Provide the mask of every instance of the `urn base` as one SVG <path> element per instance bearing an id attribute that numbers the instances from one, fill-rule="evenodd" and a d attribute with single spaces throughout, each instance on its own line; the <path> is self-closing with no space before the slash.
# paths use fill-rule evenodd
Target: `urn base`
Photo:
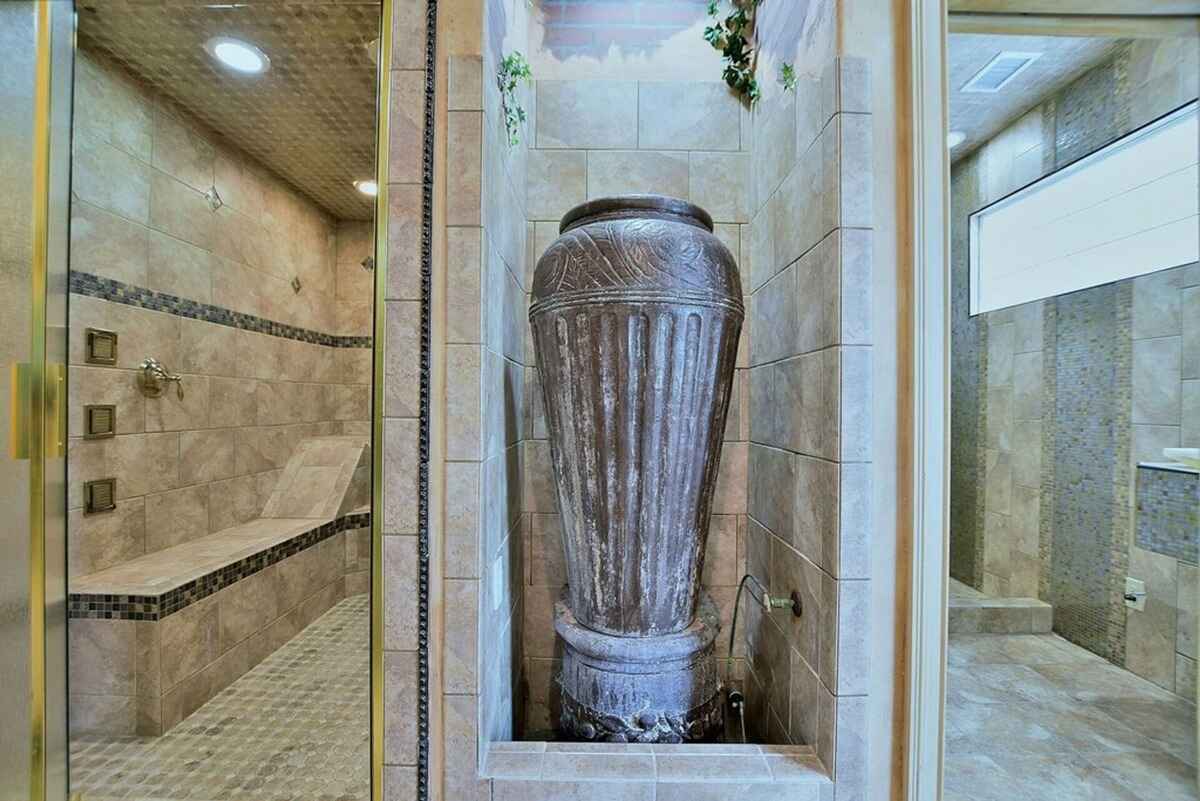
<path id="1" fill-rule="evenodd" d="M 662 636 L 624 637 L 597 632 L 579 624 L 565 602 L 556 604 L 555 627 L 565 644 L 559 682 L 562 689 L 562 710 L 557 729 L 566 739 L 592 741 L 681 743 L 716 739 L 723 730 L 723 708 L 714 644 L 721 627 L 715 604 L 702 590 L 696 617 L 688 629 Z"/>

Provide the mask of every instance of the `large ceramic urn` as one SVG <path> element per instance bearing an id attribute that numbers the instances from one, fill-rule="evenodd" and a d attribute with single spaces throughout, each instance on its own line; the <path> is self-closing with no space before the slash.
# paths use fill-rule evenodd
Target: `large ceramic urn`
<path id="1" fill-rule="evenodd" d="M 538 261 L 530 311 L 536 358 L 541 374 L 568 576 L 568 590 L 556 610 L 556 629 L 563 639 L 561 733 L 571 738 L 673 742 L 711 738 L 721 727 L 722 714 L 713 644 L 720 625 L 716 609 L 700 588 L 709 518 L 744 311 L 737 263 L 713 233 L 710 215 L 691 203 L 661 196 L 641 195 L 598 199 L 574 208 L 562 219 L 559 237 Z"/>

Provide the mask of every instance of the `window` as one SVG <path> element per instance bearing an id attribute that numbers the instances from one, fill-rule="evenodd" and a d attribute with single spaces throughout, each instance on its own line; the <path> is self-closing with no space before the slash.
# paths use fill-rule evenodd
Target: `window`
<path id="1" fill-rule="evenodd" d="M 972 214 L 969 219 L 969 250 L 971 314 L 986 312 L 1194 262 L 1200 259 L 1200 201 L 1197 102 L 1193 102 L 1048 176 Z"/>

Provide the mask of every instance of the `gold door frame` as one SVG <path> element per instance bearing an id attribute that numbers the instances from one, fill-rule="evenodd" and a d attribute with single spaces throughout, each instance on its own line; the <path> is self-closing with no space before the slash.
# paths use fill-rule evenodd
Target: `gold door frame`
<path id="1" fill-rule="evenodd" d="M 31 176 L 29 305 L 30 317 L 28 361 L 13 370 L 13 402 L 9 436 L 11 458 L 29 461 L 28 533 L 28 690 L 29 756 L 28 791 L 31 801 L 65 798 L 67 793 L 66 631 L 65 536 L 66 512 L 66 294 L 71 102 L 74 37 L 74 0 L 30 0 L 34 24 L 34 74 L 31 143 Z"/>
<path id="2" fill-rule="evenodd" d="M 370 591 L 370 762 L 372 801 L 383 801 L 384 723 L 384 682 L 383 659 L 384 620 L 383 600 L 384 596 L 382 547 L 383 543 L 384 447 L 384 397 L 386 326 L 386 294 L 388 275 L 388 177 L 389 171 L 393 0 L 382 0 L 378 62 L 376 168 L 377 195 L 375 208 L 373 342 L 371 426 L 372 488 L 371 506 Z"/>
<path id="3" fill-rule="evenodd" d="M 30 465 L 30 618 L 29 801 L 66 800 L 68 787 L 65 543 L 66 357 L 66 290 L 72 76 L 75 44 L 74 0 L 29 0 L 36 15 L 36 60 L 33 138 L 34 173 L 32 231 L 30 363 L 25 372 L 23 405 L 28 411 L 19 422 Z M 372 436 L 370 708 L 371 801 L 383 800 L 384 729 L 382 528 L 383 506 L 383 413 L 385 341 L 385 297 L 388 257 L 388 172 L 393 0 L 381 0 L 377 103 L 375 253 Z"/>

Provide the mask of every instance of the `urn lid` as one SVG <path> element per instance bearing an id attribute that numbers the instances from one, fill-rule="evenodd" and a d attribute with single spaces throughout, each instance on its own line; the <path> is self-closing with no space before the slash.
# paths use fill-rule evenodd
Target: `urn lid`
<path id="1" fill-rule="evenodd" d="M 598 198 L 575 206 L 564 215 L 560 223 L 560 234 L 577 227 L 601 220 L 633 218 L 652 218 L 676 221 L 703 228 L 709 232 L 713 232 L 713 222 L 709 213 L 697 205 L 676 197 L 652 194 L 632 194 Z"/>

